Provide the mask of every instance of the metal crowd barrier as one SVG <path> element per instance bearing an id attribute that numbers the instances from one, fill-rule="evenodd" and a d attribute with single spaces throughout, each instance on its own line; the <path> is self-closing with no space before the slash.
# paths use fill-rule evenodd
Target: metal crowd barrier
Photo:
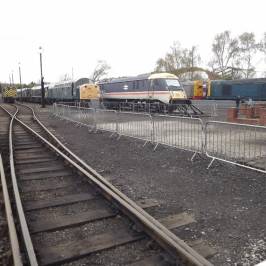
<path id="1" fill-rule="evenodd" d="M 93 109 L 95 110 L 94 113 L 95 115 L 94 119 L 97 131 L 98 130 L 102 130 L 112 132 L 114 133 L 117 132 L 117 112 L 113 110 Z"/>
<path id="2" fill-rule="evenodd" d="M 92 130 L 96 128 L 95 121 L 95 116 L 94 114 L 95 110 L 91 108 L 87 108 L 71 106 L 67 105 L 59 104 L 54 104 L 53 107 L 53 111 L 54 113 L 57 117 L 65 119 L 65 120 L 80 124 L 85 126 L 91 129 Z"/>
<path id="3" fill-rule="evenodd" d="M 148 142 L 155 144 L 155 148 L 160 144 L 166 145 L 180 149 L 194 152 L 192 160 L 196 154 L 204 154 L 212 159 L 208 167 L 209 168 L 215 159 L 257 170 L 266 173 L 266 127 L 215 121 L 209 121 L 204 125 L 201 119 L 197 118 L 184 117 L 164 115 L 152 115 L 145 113 L 123 112 L 119 112 L 112 110 L 107 110 L 70 106 L 59 104 L 54 104 L 54 114 L 59 117 L 63 118 L 70 121 L 84 125 L 92 129 L 108 131 L 117 134 L 119 137 L 128 136 L 146 141 L 144 145 Z"/>
<path id="4" fill-rule="evenodd" d="M 77 118 L 75 117 L 71 118 L 74 120 L 78 119 L 79 123 L 85 125 L 90 128 L 93 129 L 97 128 L 96 127 L 95 118 L 95 110 L 92 108 L 87 108 L 81 107 L 76 110 L 78 110 L 76 114 Z"/>
<path id="5" fill-rule="evenodd" d="M 208 157 L 212 158 L 212 160 L 208 167 L 209 168 L 214 160 L 216 159 L 252 169 L 258 170 L 262 172 L 266 173 L 266 127 L 260 126 L 254 126 L 250 125 L 215 121 L 210 121 L 206 123 L 205 132 L 205 152 Z"/>
<path id="6" fill-rule="evenodd" d="M 153 142 L 158 144 L 162 144 L 174 147 L 185 150 L 191 151 L 195 153 L 202 153 L 204 145 L 203 126 L 202 120 L 198 118 L 181 117 L 164 115 L 154 115 L 152 120 L 153 122 Z"/>
<path id="7" fill-rule="evenodd" d="M 122 135 L 131 137 L 144 140 L 146 141 L 144 145 L 148 142 L 153 140 L 152 139 L 152 118 L 150 114 L 139 113 L 127 112 L 117 112 L 118 131 L 117 132 L 119 136 L 123 136 Z"/>

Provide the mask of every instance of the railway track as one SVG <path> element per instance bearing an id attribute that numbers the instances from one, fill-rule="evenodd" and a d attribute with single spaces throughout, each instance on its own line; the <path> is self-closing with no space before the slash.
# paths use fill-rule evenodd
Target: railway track
<path id="1" fill-rule="evenodd" d="M 185 224 L 184 220 L 163 219 L 159 221 L 150 216 L 144 209 L 155 206 L 156 202 L 152 200 L 143 200 L 136 203 L 131 200 L 122 193 L 68 149 L 40 122 L 31 108 L 21 105 L 2 105 L 7 117 L 11 117 L 9 136 L 10 164 L 13 191 L 16 204 L 16 210 L 19 221 L 19 231 L 24 243 L 24 260 L 31 265 L 55 265 L 67 263 L 74 265 L 94 265 L 98 264 L 133 265 L 210 265 L 212 264 L 169 230 Z"/>

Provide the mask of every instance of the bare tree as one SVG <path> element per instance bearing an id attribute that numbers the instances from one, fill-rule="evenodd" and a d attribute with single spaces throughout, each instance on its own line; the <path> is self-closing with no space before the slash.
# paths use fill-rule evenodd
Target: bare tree
<path id="1" fill-rule="evenodd" d="M 197 50 L 196 46 L 192 46 L 192 48 L 190 49 L 184 49 L 183 51 L 182 62 L 182 66 L 191 69 L 190 74 L 190 79 L 193 80 L 194 78 L 194 68 L 199 66 L 201 62 L 201 58 Z"/>
<path id="2" fill-rule="evenodd" d="M 234 66 L 235 60 L 239 52 L 238 43 L 239 43 L 237 38 L 232 38 L 231 35 L 230 31 L 225 31 L 221 33 L 216 35 L 213 44 L 212 43 L 213 59 L 209 62 L 209 66 L 211 66 L 214 72 L 219 73 L 223 77 L 225 77 L 228 72 L 228 69 L 233 70 Z"/>
<path id="3" fill-rule="evenodd" d="M 182 56 L 183 50 L 180 46 L 180 43 L 178 42 L 174 42 L 173 46 L 170 47 L 170 52 L 167 53 L 164 58 L 159 58 L 156 63 L 156 71 L 161 71 L 172 72 L 182 67 Z"/>
<path id="4" fill-rule="evenodd" d="M 266 55 L 266 33 L 265 31 L 264 36 L 259 45 L 259 49 L 263 54 L 264 52 L 265 57 Z"/>
<path id="5" fill-rule="evenodd" d="M 108 72 L 110 69 L 111 68 L 105 61 L 99 60 L 97 63 L 97 64 L 91 76 L 92 81 L 95 82 L 96 82 L 103 78 L 108 74 Z"/>
<path id="6" fill-rule="evenodd" d="M 254 33 L 250 32 L 252 33 L 245 32 L 239 36 L 239 56 L 238 63 L 240 68 L 242 68 L 242 71 L 245 78 L 250 78 L 254 76 L 255 72 L 255 68 L 252 64 L 252 61 L 253 57 L 257 52 L 260 47 L 260 44 L 256 43 L 255 37 Z"/>
<path id="7" fill-rule="evenodd" d="M 174 42 L 173 46 L 170 47 L 170 52 L 167 53 L 164 58 L 159 58 L 156 63 L 156 67 L 155 70 L 158 71 L 164 71 L 176 74 L 180 72 L 177 71 L 184 68 L 188 69 L 189 74 L 190 77 L 184 78 L 185 77 L 182 78 L 187 79 L 188 78 L 193 79 L 194 74 L 194 70 L 193 69 L 199 65 L 201 60 L 200 56 L 197 51 L 197 49 L 194 45 L 191 49 L 186 49 L 182 48 L 178 42 Z M 182 76 L 186 75 L 186 73 L 183 73 Z M 189 70 L 190 68 L 191 70 L 190 72 Z"/>

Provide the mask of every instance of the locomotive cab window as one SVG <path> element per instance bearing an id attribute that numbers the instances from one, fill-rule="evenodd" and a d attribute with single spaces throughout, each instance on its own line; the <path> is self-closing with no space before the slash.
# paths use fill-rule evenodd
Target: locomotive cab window
<path id="1" fill-rule="evenodd" d="M 182 90 L 182 88 L 178 80 L 176 79 L 154 79 L 153 82 L 153 88 L 154 90 L 158 90 L 162 91 L 169 90 L 173 91 L 174 90 Z"/>
<path id="2" fill-rule="evenodd" d="M 166 83 L 166 87 L 168 90 L 172 90 L 176 91 L 178 90 L 182 90 L 182 88 L 178 80 L 176 79 L 166 79 L 165 82 Z"/>

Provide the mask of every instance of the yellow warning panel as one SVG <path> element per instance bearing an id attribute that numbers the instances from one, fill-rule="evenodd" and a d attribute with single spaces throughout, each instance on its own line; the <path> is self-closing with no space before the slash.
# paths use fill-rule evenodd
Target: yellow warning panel
<path id="1" fill-rule="evenodd" d="M 195 81 L 194 82 L 194 97 L 197 98 L 203 97 L 203 81 L 201 80 L 197 80 Z"/>
<path id="2" fill-rule="evenodd" d="M 84 100 L 99 99 L 100 97 L 100 89 L 98 85 L 94 84 L 85 84 L 81 86 L 80 87 L 80 100 Z"/>
<path id="3" fill-rule="evenodd" d="M 3 94 L 4 97 L 16 97 L 17 93 L 17 92 L 15 87 L 8 87 L 4 89 Z"/>

